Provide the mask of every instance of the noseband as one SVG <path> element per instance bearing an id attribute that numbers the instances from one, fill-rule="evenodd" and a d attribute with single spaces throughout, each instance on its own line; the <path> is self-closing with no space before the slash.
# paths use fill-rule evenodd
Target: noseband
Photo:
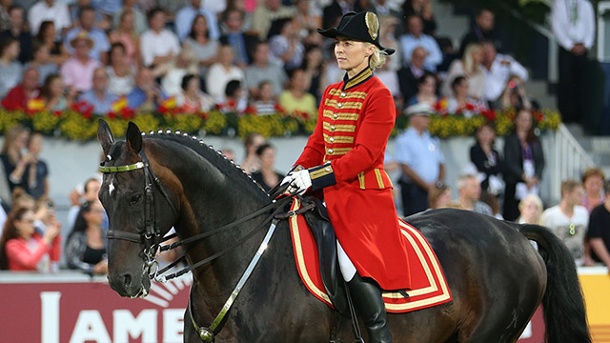
<path id="1" fill-rule="evenodd" d="M 105 174 L 134 171 L 143 169 L 145 178 L 144 195 L 144 230 L 138 233 L 134 233 L 115 230 L 109 230 L 107 235 L 108 239 L 115 239 L 128 241 L 142 245 L 141 256 L 145 263 L 145 268 L 143 272 L 153 276 L 156 272 L 150 272 L 153 268 L 158 266 L 155 256 L 159 248 L 159 244 L 172 237 L 162 239 L 160 231 L 156 224 L 155 203 L 153 185 L 158 188 L 175 215 L 178 213 L 169 198 L 168 194 L 161 184 L 158 178 L 154 175 L 147 157 L 143 149 L 139 153 L 142 160 L 133 164 L 118 166 L 104 166 L 108 162 L 112 160 L 109 154 L 106 159 L 100 166 L 99 171 Z"/>

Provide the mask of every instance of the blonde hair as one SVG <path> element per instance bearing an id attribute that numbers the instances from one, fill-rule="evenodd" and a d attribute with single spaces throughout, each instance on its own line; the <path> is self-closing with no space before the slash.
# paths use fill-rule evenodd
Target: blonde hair
<path id="1" fill-rule="evenodd" d="M 381 67 L 385 64 L 387 57 L 387 53 L 383 52 L 375 45 L 371 43 L 367 44 L 371 44 L 374 50 L 372 55 L 369 58 L 369 67 L 373 70 L 374 70 Z"/>
<path id="2" fill-rule="evenodd" d="M 478 64 L 473 60 L 472 55 L 476 50 L 481 50 L 482 46 L 477 43 L 472 43 L 467 45 L 463 57 L 463 63 L 464 71 L 469 75 L 471 75 L 479 72 L 480 68 Z"/>

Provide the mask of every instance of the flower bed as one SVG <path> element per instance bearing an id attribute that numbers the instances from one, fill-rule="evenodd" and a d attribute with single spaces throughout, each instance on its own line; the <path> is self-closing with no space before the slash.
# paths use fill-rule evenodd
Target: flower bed
<path id="1" fill-rule="evenodd" d="M 316 120 L 300 113 L 294 114 L 279 113 L 267 115 L 224 113 L 217 111 L 194 114 L 168 113 L 135 113 L 131 111 L 122 111 L 118 113 L 111 113 L 103 117 L 117 136 L 124 134 L 128 121 L 133 121 L 143 131 L 166 129 L 198 135 L 231 136 L 245 137 L 252 132 L 257 132 L 266 137 L 278 136 L 309 135 L 314 130 Z M 99 117 L 87 111 L 81 112 L 72 109 L 61 112 L 39 112 L 31 113 L 0 110 L 0 133 L 4 134 L 9 128 L 17 124 L 23 124 L 43 134 L 78 141 L 86 141 L 96 138 Z M 485 113 L 466 116 L 459 114 L 432 115 L 429 131 L 440 138 L 471 135 L 484 123 L 489 120 L 495 124 L 498 136 L 505 135 L 511 130 L 516 112 L 512 110 L 497 112 L 490 111 Z M 535 125 L 539 131 L 556 130 L 561 122 L 560 114 L 550 110 L 534 111 Z M 405 129 L 408 125 L 408 117 L 399 115 L 393 134 Z"/>

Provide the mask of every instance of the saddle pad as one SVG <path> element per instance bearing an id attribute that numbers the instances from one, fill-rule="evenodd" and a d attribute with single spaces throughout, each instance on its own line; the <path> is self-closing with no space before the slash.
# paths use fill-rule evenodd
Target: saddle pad
<path id="1" fill-rule="evenodd" d="M 387 312 L 392 313 L 404 313 L 431 307 L 451 301 L 452 297 L 441 266 L 431 246 L 421 232 L 402 220 L 397 218 L 408 249 L 408 255 L 410 266 L 412 289 L 406 291 L 410 297 L 406 298 L 398 292 L 384 292 L 383 296 Z M 297 269 L 302 281 L 308 290 L 318 299 L 332 307 L 329 297 L 325 292 L 320 271 L 320 266 L 316 242 L 303 215 L 293 215 L 289 220 L 291 234 Z M 295 198 L 291 207 L 293 211 L 300 208 L 300 201 Z"/>

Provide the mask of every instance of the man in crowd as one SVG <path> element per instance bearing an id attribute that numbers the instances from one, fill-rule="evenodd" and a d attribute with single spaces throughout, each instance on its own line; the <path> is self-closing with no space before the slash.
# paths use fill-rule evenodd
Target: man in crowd
<path id="1" fill-rule="evenodd" d="M 528 72 L 526 68 L 509 55 L 499 54 L 493 42 L 487 41 L 482 43 L 483 53 L 482 69 L 485 76 L 485 88 L 484 95 L 486 100 L 493 103 L 498 100 L 506 87 L 509 80 L 512 76 L 516 76 L 520 78 L 523 83 L 528 80 Z"/>
<path id="2" fill-rule="evenodd" d="M 468 210 L 487 215 L 493 216 L 493 212 L 490 206 L 479 200 L 481 195 L 481 186 L 479 180 L 476 175 L 471 174 L 467 174 L 460 177 L 457 182 L 458 194 L 458 198 L 456 202 L 452 204 L 452 207 Z"/>
<path id="3" fill-rule="evenodd" d="M 24 71 L 22 84 L 21 83 L 9 91 L 2 101 L 2 106 L 8 110 L 27 110 L 29 107 L 29 102 L 39 96 L 40 92 L 38 81 L 39 81 L 39 71 L 34 67 L 27 67 Z"/>
<path id="4" fill-rule="evenodd" d="M 170 64 L 174 58 L 181 50 L 178 38 L 174 33 L 165 28 L 167 19 L 167 15 L 163 9 L 157 7 L 150 10 L 148 14 L 149 25 L 150 27 L 141 37 L 140 44 L 140 48 L 143 64 L 148 67 L 154 66 L 155 67 Z"/>
<path id="5" fill-rule="evenodd" d="M 66 41 L 65 48 L 69 53 L 73 53 L 74 49 L 69 42 L 82 32 L 86 32 L 89 38 L 93 41 L 93 45 L 89 52 L 89 56 L 94 59 L 106 64 L 108 58 L 107 54 L 110 49 L 110 44 L 106 33 L 99 28 L 95 27 L 96 17 L 95 9 L 90 6 L 85 6 L 80 9 L 79 18 L 79 24 L 66 33 Z"/>
<path id="6" fill-rule="evenodd" d="M 425 49 L 426 55 L 424 62 L 424 67 L 429 70 L 435 72 L 438 65 L 443 61 L 443 55 L 434 37 L 427 35 L 423 33 L 423 22 L 420 16 L 412 15 L 407 18 L 407 33 L 400 37 L 400 42 L 403 54 L 404 63 L 410 63 L 413 51 L 418 47 L 422 47 Z"/>
<path id="7" fill-rule="evenodd" d="M 24 64 L 28 62 L 32 59 L 32 36 L 28 29 L 26 30 L 24 18 L 25 18 L 25 12 L 22 6 L 16 5 L 11 5 L 8 10 L 9 22 L 9 28 L 1 33 L 0 34 L 0 39 L 5 36 L 9 36 L 19 41 L 20 47 L 19 61 Z"/>
<path id="8" fill-rule="evenodd" d="M 272 84 L 273 88 L 273 92 L 276 97 L 281 93 L 287 80 L 287 76 L 284 70 L 278 66 L 270 63 L 269 58 L 269 45 L 265 42 L 259 42 L 256 46 L 253 56 L 254 59 L 252 64 L 246 68 L 245 73 L 246 83 L 250 96 L 254 98 L 258 96 L 258 89 L 261 82 L 268 79 Z"/>
<path id="9" fill-rule="evenodd" d="M 480 8 L 475 15 L 475 21 L 474 25 L 471 29 L 462 39 L 459 51 L 459 56 L 463 56 L 466 47 L 471 43 L 489 41 L 497 44 L 494 34 L 495 16 L 493 12 L 488 8 Z"/>
<path id="10" fill-rule="evenodd" d="M 94 70 L 102 65 L 98 60 L 97 60 L 90 57 L 89 53 L 92 48 L 94 43 L 86 31 L 82 31 L 70 41 L 70 45 L 74 48 L 74 52 L 71 58 L 64 62 L 61 68 L 60 72 L 63 81 L 66 87 L 71 87 L 78 92 L 83 92 L 91 89 Z"/>
<path id="11" fill-rule="evenodd" d="M 79 99 L 88 103 L 93 106 L 93 113 L 98 114 L 106 114 L 112 111 L 112 106 L 118 99 L 118 97 L 108 91 L 108 75 L 104 67 L 99 67 L 94 70 L 92 82 L 93 86 L 91 90 L 84 92 Z"/>

